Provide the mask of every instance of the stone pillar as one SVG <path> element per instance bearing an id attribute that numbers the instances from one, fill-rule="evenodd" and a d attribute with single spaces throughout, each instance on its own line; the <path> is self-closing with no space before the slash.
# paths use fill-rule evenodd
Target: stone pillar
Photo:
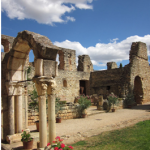
<path id="1" fill-rule="evenodd" d="M 27 87 L 25 87 L 24 95 L 25 97 L 25 106 L 26 104 L 25 109 L 25 128 L 28 129 L 28 96 Z"/>
<path id="2" fill-rule="evenodd" d="M 14 121 L 14 96 L 12 95 L 10 96 L 8 96 L 8 118 L 9 126 L 8 131 L 9 129 L 9 135 L 11 135 L 15 134 Z"/>
<path id="3" fill-rule="evenodd" d="M 45 96 L 47 89 L 47 84 L 45 84 L 43 80 L 41 79 L 43 78 L 34 78 L 33 80 L 35 83 L 38 94 L 39 108 L 39 138 L 40 142 L 39 146 L 41 146 L 38 148 L 44 148 L 47 144 L 47 123 L 46 108 L 46 96 Z"/>
<path id="4" fill-rule="evenodd" d="M 13 86 L 17 83 L 11 82 L 6 82 L 7 91 L 8 95 L 7 100 L 8 98 L 8 121 L 7 119 L 8 123 L 8 127 L 7 131 L 8 129 L 7 135 L 11 135 L 15 134 L 15 120 L 14 115 L 15 117 L 14 112 L 14 105 L 15 101 L 14 103 L 15 99 L 14 96 L 15 90 L 15 86 Z"/>
<path id="5" fill-rule="evenodd" d="M 15 95 L 16 101 L 16 133 L 21 133 L 23 128 L 22 127 L 22 95 L 17 95 L 16 97 Z"/>
<path id="6" fill-rule="evenodd" d="M 103 96 L 101 94 L 98 98 L 97 106 L 97 110 L 103 110 Z"/>
<path id="7" fill-rule="evenodd" d="M 55 98 L 56 100 L 55 94 L 55 90 L 56 84 L 55 80 L 51 80 L 50 84 L 49 82 L 48 91 L 48 116 L 49 132 L 49 142 L 51 143 L 55 140 L 56 136 L 56 132 L 55 117 Z"/>

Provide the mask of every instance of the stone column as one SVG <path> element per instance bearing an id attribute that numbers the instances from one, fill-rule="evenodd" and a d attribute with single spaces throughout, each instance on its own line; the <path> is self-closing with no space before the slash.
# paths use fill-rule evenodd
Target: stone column
<path id="1" fill-rule="evenodd" d="M 23 84 L 21 83 L 17 83 L 15 86 L 15 94 L 14 92 L 15 96 L 15 106 L 16 114 L 15 112 L 16 116 L 16 133 L 21 133 L 23 128 L 22 125 L 22 90 Z"/>
<path id="2" fill-rule="evenodd" d="M 22 96 L 21 95 L 17 95 L 16 97 L 15 95 L 16 101 L 16 133 L 21 133 L 23 128 L 22 127 Z"/>
<path id="3" fill-rule="evenodd" d="M 27 87 L 25 87 L 24 95 L 25 97 L 25 106 L 26 104 L 25 109 L 25 121 L 26 125 L 25 123 L 25 128 L 28 129 L 28 96 Z"/>
<path id="4" fill-rule="evenodd" d="M 46 96 L 45 96 L 47 89 L 47 84 L 46 84 L 42 81 L 40 81 L 40 78 L 36 78 L 38 79 L 33 79 L 33 80 L 35 83 L 37 90 L 38 94 L 39 108 L 39 135 L 40 145 L 39 145 L 40 147 L 38 148 L 44 148 L 47 144 L 47 123 L 46 108 Z"/>
<path id="5" fill-rule="evenodd" d="M 52 143 L 55 139 L 56 135 L 56 131 L 55 118 L 55 90 L 56 84 L 55 80 L 51 80 L 50 84 L 49 82 L 48 91 L 48 116 L 49 132 L 49 142 Z"/>
<path id="6" fill-rule="evenodd" d="M 13 82 L 6 82 L 7 91 L 8 95 L 7 100 L 8 98 L 8 130 L 7 128 L 8 132 L 7 131 L 8 135 L 12 135 L 15 134 L 15 125 L 14 110 L 14 93 L 15 89 L 14 84 Z"/>
<path id="7" fill-rule="evenodd" d="M 10 96 L 8 96 L 8 118 L 9 126 L 8 131 L 9 129 L 9 135 L 11 135 L 15 134 L 14 123 L 14 96 L 12 95 Z"/>

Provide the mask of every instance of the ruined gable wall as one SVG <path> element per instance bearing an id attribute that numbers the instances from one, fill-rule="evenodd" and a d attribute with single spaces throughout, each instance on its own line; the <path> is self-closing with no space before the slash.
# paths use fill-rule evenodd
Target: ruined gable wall
<path id="1" fill-rule="evenodd" d="M 90 73 L 83 72 L 77 71 L 79 72 L 75 71 L 69 71 L 59 70 L 58 73 L 59 74 L 56 78 L 56 82 L 57 86 L 56 91 L 58 97 L 62 100 L 64 100 L 68 102 L 74 102 L 76 96 L 79 96 L 80 85 L 80 81 L 78 80 L 89 80 L 90 76 Z M 65 87 L 63 83 L 64 83 L 64 80 L 66 80 L 67 86 Z"/>
<path id="2" fill-rule="evenodd" d="M 130 68 L 131 73 L 130 74 L 130 81 L 131 89 L 134 90 L 134 81 L 136 76 L 139 76 L 141 78 L 143 93 L 143 103 L 148 102 L 146 101 L 150 101 L 149 99 L 150 97 L 150 68 L 148 63 L 147 48 L 145 43 L 139 42 L 135 42 L 137 43 L 133 43 L 131 47 L 130 56 L 130 63 L 131 67 Z"/>
<path id="3" fill-rule="evenodd" d="M 89 56 L 87 55 L 79 55 L 78 58 L 78 65 L 77 70 L 79 71 L 90 72 L 88 73 L 93 72 L 93 65 Z"/>
<path id="4" fill-rule="evenodd" d="M 122 68 L 110 69 L 109 70 L 97 71 L 91 73 L 90 82 L 91 87 L 90 88 L 90 94 L 102 94 L 104 97 L 105 98 L 112 92 L 116 95 L 122 98 L 123 98 L 129 93 L 130 79 L 130 63 Z"/>
<path id="5" fill-rule="evenodd" d="M 101 94 L 105 97 L 103 98 L 107 98 L 107 95 L 111 93 L 112 92 L 117 95 L 120 96 L 121 96 L 121 79 L 123 72 L 123 68 L 121 69 L 122 68 L 117 68 L 115 69 L 107 70 L 91 72 L 91 79 L 90 77 L 91 83 L 91 94 Z"/>
<path id="6" fill-rule="evenodd" d="M 58 69 L 68 70 L 69 71 L 76 71 L 77 70 L 76 67 L 76 51 L 74 50 L 67 49 L 59 47 L 59 49 L 60 49 L 58 53 L 59 57 L 60 65 L 59 63 Z"/>

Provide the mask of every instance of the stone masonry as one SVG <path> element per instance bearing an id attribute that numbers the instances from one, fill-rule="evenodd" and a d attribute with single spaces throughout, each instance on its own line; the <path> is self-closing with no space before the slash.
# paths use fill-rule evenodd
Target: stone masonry
<path id="1" fill-rule="evenodd" d="M 97 71 L 93 71 L 93 66 L 89 56 L 85 55 L 79 56 L 78 65 L 76 68 L 76 51 L 55 46 L 48 38 L 39 34 L 28 31 L 23 31 L 18 33 L 18 36 L 15 38 L 3 35 L 2 36 L 2 43 L 5 52 L 2 55 L 2 80 L 1 89 L 2 93 L 3 125 L 3 136 L 4 140 L 7 135 L 13 135 L 16 133 L 21 133 L 20 128 L 27 128 L 28 121 L 27 112 L 28 108 L 27 103 L 28 99 L 27 86 L 26 79 L 27 81 L 27 72 L 28 66 L 31 66 L 31 72 L 28 77 L 29 78 L 34 81 L 34 86 L 37 88 L 41 110 L 38 115 L 46 117 L 46 101 L 45 94 L 48 93 L 49 107 L 48 113 L 49 123 L 53 126 L 48 130 L 52 131 L 50 137 L 51 141 L 55 135 L 53 128 L 55 131 L 55 113 L 54 115 L 55 98 L 58 97 L 63 101 L 74 102 L 75 98 L 81 94 L 90 95 L 96 94 L 99 95 L 103 95 L 104 100 L 112 92 L 120 98 L 125 98 L 129 93 L 133 93 L 136 103 L 141 104 L 150 101 L 150 67 L 148 63 L 148 60 L 146 44 L 141 42 L 133 42 L 131 48 L 130 53 L 129 64 L 121 68 L 118 68 L 115 62 L 107 62 L 107 70 Z M 46 119 L 41 120 L 41 148 L 46 144 L 44 138 L 46 134 L 44 128 L 46 128 Z M 28 53 L 32 49 L 35 57 L 34 62 L 29 64 L 29 58 Z M 56 61 L 56 55 L 59 55 L 59 65 Z M 32 91 L 33 82 L 30 87 Z M 23 119 L 20 124 L 19 119 Z M 63 108 L 68 111 L 67 107 Z"/>

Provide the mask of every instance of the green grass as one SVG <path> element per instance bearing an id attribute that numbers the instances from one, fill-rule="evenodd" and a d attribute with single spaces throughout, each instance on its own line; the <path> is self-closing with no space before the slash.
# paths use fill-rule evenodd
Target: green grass
<path id="1" fill-rule="evenodd" d="M 122 129 L 113 131 L 105 132 L 99 135 L 84 139 L 86 140 L 84 141 L 80 141 L 72 145 L 73 146 L 75 150 L 150 150 L 150 120 L 146 120 L 148 121 L 143 121 L 138 123 L 135 125 L 134 126 Z"/>

